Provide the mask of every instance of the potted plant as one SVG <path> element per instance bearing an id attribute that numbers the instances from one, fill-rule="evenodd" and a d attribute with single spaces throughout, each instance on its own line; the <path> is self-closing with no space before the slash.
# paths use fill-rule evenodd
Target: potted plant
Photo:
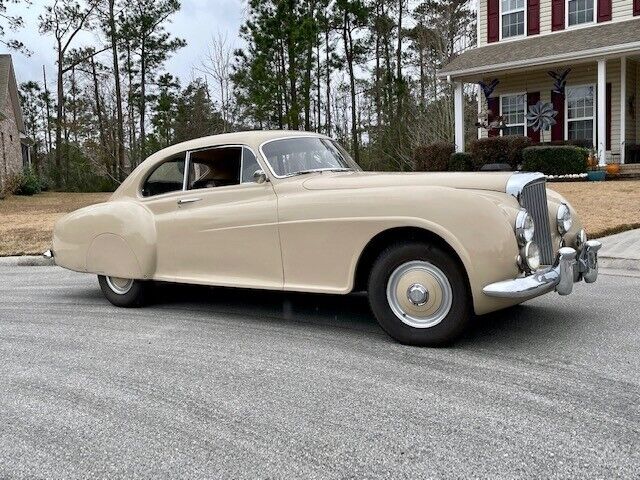
<path id="1" fill-rule="evenodd" d="M 590 150 L 589 148 L 589 154 L 587 160 L 587 164 L 588 170 L 591 170 L 598 167 L 598 162 L 597 155 L 595 149 L 591 148 Z"/>
<path id="2" fill-rule="evenodd" d="M 587 176 L 589 181 L 604 181 L 606 177 L 606 171 L 599 168 L 597 154 L 591 149 L 588 160 Z"/>

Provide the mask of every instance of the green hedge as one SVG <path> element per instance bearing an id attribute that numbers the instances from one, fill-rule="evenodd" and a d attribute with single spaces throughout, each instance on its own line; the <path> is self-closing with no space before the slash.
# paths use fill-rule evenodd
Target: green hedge
<path id="1" fill-rule="evenodd" d="M 421 146 L 415 149 L 413 156 L 413 166 L 415 171 L 448 171 L 449 161 L 455 149 L 453 144 L 448 142 L 436 142 L 431 144 Z"/>
<path id="2" fill-rule="evenodd" d="M 523 154 L 523 171 L 536 171 L 541 172 L 547 175 L 563 175 L 581 173 L 586 172 L 587 166 L 588 150 L 580 147 L 572 146 L 535 146 L 524 149 Z"/>
<path id="3" fill-rule="evenodd" d="M 456 152 L 450 156 L 448 167 L 448 171 L 474 171 L 473 159 L 470 153 L 466 152 Z"/>
<path id="4" fill-rule="evenodd" d="M 470 143 L 469 150 L 473 160 L 475 170 L 480 170 L 485 164 L 502 163 L 509 164 L 513 170 L 517 170 L 523 161 L 522 151 L 531 145 L 531 141 L 528 137 L 522 136 L 504 136 L 502 137 L 491 137 L 474 140 Z"/>
<path id="5" fill-rule="evenodd" d="M 20 177 L 20 184 L 15 193 L 18 195 L 32 196 L 33 195 L 41 192 L 41 182 L 32 169 L 28 168 L 23 173 Z"/>

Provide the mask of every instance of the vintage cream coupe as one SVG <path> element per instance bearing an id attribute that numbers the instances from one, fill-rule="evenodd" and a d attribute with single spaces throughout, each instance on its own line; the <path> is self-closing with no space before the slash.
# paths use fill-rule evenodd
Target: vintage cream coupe
<path id="1" fill-rule="evenodd" d="M 301 132 L 257 131 L 219 135 L 186 142 L 153 154 L 134 170 L 107 202 L 75 211 L 56 222 L 52 251 L 56 264 L 72 270 L 97 274 L 104 296 L 117 307 L 140 306 L 153 281 L 334 294 L 367 291 L 373 312 L 385 332 L 402 343 L 430 346 L 449 341 L 459 335 L 470 317 L 502 309 L 554 290 L 563 295 L 570 294 L 575 281 L 595 282 L 598 273 L 597 254 L 600 244 L 587 238 L 571 206 L 559 194 L 546 189 L 544 176 L 536 173 L 364 173 L 336 141 L 321 135 Z"/>

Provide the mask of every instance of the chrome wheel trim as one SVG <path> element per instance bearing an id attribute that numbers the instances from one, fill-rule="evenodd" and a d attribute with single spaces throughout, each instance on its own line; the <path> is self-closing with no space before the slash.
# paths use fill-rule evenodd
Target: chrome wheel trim
<path id="1" fill-rule="evenodd" d="M 119 295 L 123 295 L 129 292 L 133 285 L 134 280 L 116 277 L 112 277 L 106 276 L 106 281 L 110 289 L 115 293 Z"/>
<path id="2" fill-rule="evenodd" d="M 430 328 L 440 323 L 447 315 L 451 309 L 453 298 L 453 293 L 451 285 L 444 272 L 434 265 L 426 261 L 417 260 L 404 263 L 395 269 L 390 276 L 387 285 L 386 293 L 389 306 L 395 315 L 404 323 L 414 328 Z M 416 297 L 409 294 L 423 289 L 427 292 L 423 301 L 416 302 Z"/>

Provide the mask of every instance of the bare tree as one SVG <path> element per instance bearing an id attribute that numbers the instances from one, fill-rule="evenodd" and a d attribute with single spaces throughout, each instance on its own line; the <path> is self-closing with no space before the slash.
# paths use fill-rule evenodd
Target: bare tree
<path id="1" fill-rule="evenodd" d="M 200 66 L 195 68 L 206 75 L 211 77 L 213 81 L 213 89 L 219 103 L 224 124 L 224 132 L 234 123 L 232 99 L 232 79 L 231 79 L 234 54 L 234 49 L 226 34 L 220 33 L 212 37 L 206 56 L 202 60 Z"/>

